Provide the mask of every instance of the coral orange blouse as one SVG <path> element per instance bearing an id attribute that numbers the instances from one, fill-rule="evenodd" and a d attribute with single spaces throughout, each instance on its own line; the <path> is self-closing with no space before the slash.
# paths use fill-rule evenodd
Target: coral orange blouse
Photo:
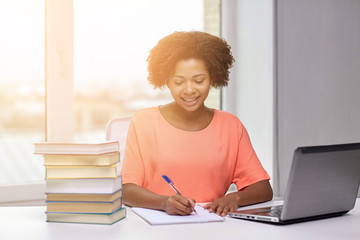
<path id="1" fill-rule="evenodd" d="M 190 132 L 178 129 L 169 124 L 160 113 L 158 107 L 140 110 L 133 117 L 128 132 L 126 147 L 123 166 L 121 171 L 123 183 L 134 183 L 158 194 L 165 195 L 173 195 L 174 191 L 161 176 L 166 174 L 174 183 L 177 188 L 184 196 L 194 199 L 198 202 L 210 202 L 223 196 L 227 191 L 231 183 L 235 183 L 238 190 L 262 180 L 271 179 L 262 166 L 255 153 L 246 130 L 238 118 L 234 115 L 224 111 L 214 110 L 214 116 L 211 123 L 202 131 Z"/>

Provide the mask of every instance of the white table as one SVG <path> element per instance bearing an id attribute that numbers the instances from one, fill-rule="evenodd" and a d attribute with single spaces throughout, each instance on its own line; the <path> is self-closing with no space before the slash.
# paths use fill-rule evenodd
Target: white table
<path id="1" fill-rule="evenodd" d="M 302 239 L 351 240 L 360 239 L 360 199 L 357 199 L 356 207 L 344 216 L 314 221 L 281 226 L 277 226 L 268 224 L 253 222 L 226 217 L 224 222 L 192 224 L 171 225 L 157 226 L 151 226 L 132 212 L 130 208 L 127 209 L 127 217 L 119 222 L 111 225 L 78 224 L 45 222 L 45 207 L 4 207 L 0 208 L 0 240 L 27 239 L 33 239 L 40 240 L 45 239 L 60 240 L 83 239 L 89 240 L 96 239 L 110 240 L 115 239 L 129 240 L 133 239 L 160 240 L 167 239 L 175 240 L 204 239 L 208 240 L 215 239 L 282 239 L 291 240 Z M 260 206 L 269 205 L 271 202 L 258 205 Z"/>

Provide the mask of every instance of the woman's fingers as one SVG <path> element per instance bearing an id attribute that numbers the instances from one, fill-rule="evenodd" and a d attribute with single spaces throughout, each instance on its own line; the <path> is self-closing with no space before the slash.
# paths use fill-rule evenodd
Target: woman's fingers
<path id="1" fill-rule="evenodd" d="M 166 212 L 171 215 L 188 215 L 192 213 L 194 209 L 195 203 L 195 201 L 193 200 L 188 199 L 178 194 L 175 194 L 168 198 L 167 203 Z"/>

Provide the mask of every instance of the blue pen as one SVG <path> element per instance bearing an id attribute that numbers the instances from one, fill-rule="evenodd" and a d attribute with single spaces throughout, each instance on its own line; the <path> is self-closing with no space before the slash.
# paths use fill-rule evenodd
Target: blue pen
<path id="1" fill-rule="evenodd" d="M 172 187 L 174 191 L 178 193 L 179 195 L 183 196 L 176 188 L 174 185 L 173 181 L 168 177 L 166 175 L 162 175 L 162 176 L 168 184 Z M 196 210 L 194 209 L 193 210 L 196 214 Z"/>

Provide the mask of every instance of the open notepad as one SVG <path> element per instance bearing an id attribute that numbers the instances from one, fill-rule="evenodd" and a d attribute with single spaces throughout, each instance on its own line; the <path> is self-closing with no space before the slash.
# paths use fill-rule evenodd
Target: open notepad
<path id="1" fill-rule="evenodd" d="M 151 225 L 160 225 L 175 224 L 196 223 L 219 222 L 224 221 L 224 218 L 214 213 L 210 213 L 209 211 L 196 204 L 195 209 L 197 213 L 193 213 L 187 216 L 169 215 L 165 212 L 157 210 L 143 208 L 139 208 L 133 207 L 132 211 L 138 215 Z"/>

